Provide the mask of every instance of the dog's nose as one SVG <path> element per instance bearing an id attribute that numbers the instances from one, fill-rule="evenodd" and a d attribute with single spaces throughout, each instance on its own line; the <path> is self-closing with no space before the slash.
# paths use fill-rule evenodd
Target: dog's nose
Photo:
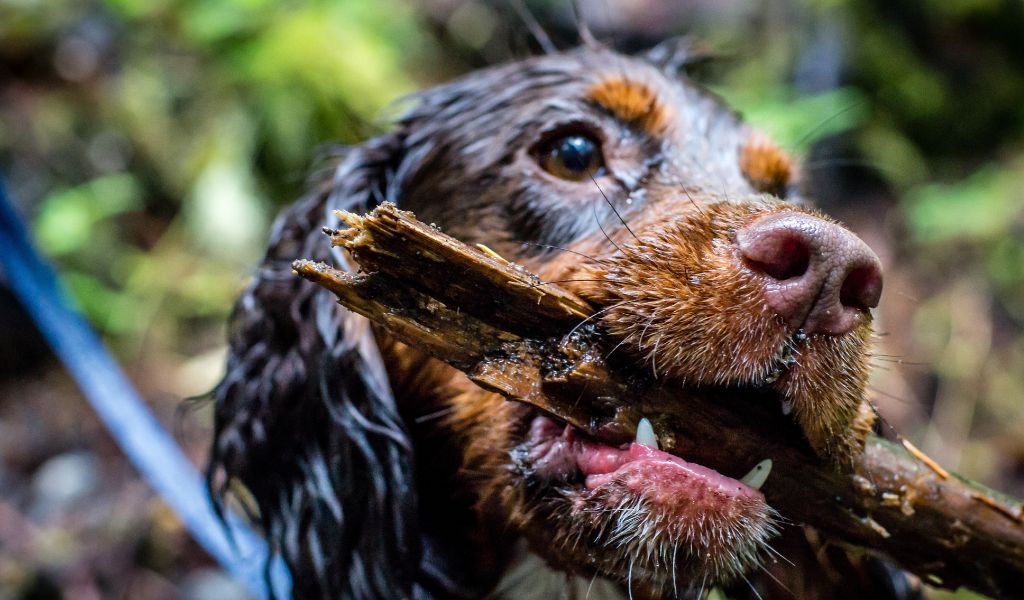
<path id="1" fill-rule="evenodd" d="M 801 328 L 808 334 L 842 335 L 855 328 L 861 314 L 878 305 L 882 287 L 881 265 L 877 256 L 862 240 L 845 228 L 807 214 L 787 211 L 760 218 L 738 231 L 736 240 L 740 253 L 748 266 L 763 275 L 764 297 L 769 307 L 792 326 Z"/>

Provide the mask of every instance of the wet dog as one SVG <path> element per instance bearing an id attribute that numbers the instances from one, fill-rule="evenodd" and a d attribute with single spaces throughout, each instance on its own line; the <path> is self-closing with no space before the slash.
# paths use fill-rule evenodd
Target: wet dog
<path id="1" fill-rule="evenodd" d="M 698 596 L 715 585 L 734 586 L 732 596 L 900 596 L 900 573 L 828 548 L 799 527 L 786 527 L 758 489 L 771 469 L 768 460 L 733 478 L 659 450 L 655 433 L 643 424 L 633 444 L 604 445 L 543 414 L 476 387 L 463 374 L 395 341 L 337 305 L 331 295 L 291 273 L 293 259 L 310 258 L 350 266 L 347 256 L 332 255 L 320 228 L 337 226 L 334 209 L 362 212 L 387 199 L 467 243 L 481 243 L 593 302 L 597 326 L 665 384 L 740 394 L 769 389 L 821 458 L 841 470 L 860 449 L 874 419 L 865 397 L 872 307 L 877 305 L 882 283 L 879 261 L 859 237 L 807 206 L 796 162 L 683 74 L 687 55 L 671 42 L 634 57 L 591 46 L 483 70 L 421 94 L 391 132 L 339 152 L 332 171 L 278 218 L 257 277 L 237 303 L 231 325 L 228 373 L 216 393 L 216 432 L 209 474 L 216 497 L 236 497 L 291 566 L 297 598 Z"/>

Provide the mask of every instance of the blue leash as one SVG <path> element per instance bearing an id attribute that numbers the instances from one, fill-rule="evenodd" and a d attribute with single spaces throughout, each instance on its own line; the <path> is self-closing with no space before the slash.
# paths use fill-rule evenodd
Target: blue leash
<path id="1" fill-rule="evenodd" d="M 179 447 L 146 406 L 90 326 L 70 304 L 59 286 L 55 271 L 35 249 L 25 226 L 8 199 L 0 179 L 0 266 L 6 274 L 8 284 L 22 303 L 53 350 L 77 382 L 83 393 L 124 452 L 152 487 L 175 512 L 196 541 L 257 598 L 290 598 L 290 575 L 279 556 L 266 569 L 267 545 L 234 514 L 225 514 L 230 537 L 215 513 L 203 479 L 186 458 Z"/>

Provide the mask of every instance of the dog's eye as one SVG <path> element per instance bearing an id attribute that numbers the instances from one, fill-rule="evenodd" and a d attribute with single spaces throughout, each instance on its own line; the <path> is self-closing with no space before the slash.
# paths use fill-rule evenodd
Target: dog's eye
<path id="1" fill-rule="evenodd" d="M 604 163 L 599 144 L 594 138 L 586 134 L 576 133 L 555 138 L 541 146 L 538 153 L 538 160 L 541 167 L 548 172 L 557 177 L 573 181 L 585 180 L 603 173 Z"/>

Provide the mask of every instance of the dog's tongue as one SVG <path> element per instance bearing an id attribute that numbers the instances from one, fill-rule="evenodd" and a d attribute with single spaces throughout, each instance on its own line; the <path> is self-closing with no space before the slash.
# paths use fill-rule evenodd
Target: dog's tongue
<path id="1" fill-rule="evenodd" d="M 634 442 L 622 450 L 587 440 L 577 439 L 574 448 L 578 467 L 585 477 L 586 488 L 594 490 L 615 482 L 637 492 L 643 491 L 669 500 L 683 496 L 691 497 L 696 493 L 702 494 L 709 493 L 733 497 L 744 496 L 764 497 L 761 492 L 735 479 L 723 475 L 712 469 L 689 462 L 663 451 Z"/>
<path id="2" fill-rule="evenodd" d="M 741 481 L 723 475 L 712 469 L 693 463 L 658 449 L 656 437 L 647 422 L 645 434 L 638 433 L 638 439 L 627 446 L 615 447 L 580 436 L 571 426 L 561 426 L 543 415 L 533 421 L 529 436 L 530 456 L 537 471 L 551 477 L 565 476 L 577 469 L 584 477 L 587 490 L 614 489 L 621 490 L 623 486 L 633 492 L 642 493 L 648 500 L 668 503 L 677 502 L 683 498 L 695 499 L 713 496 L 722 501 L 741 497 L 756 498 L 763 502 L 763 496 L 757 488 L 763 483 L 771 462 L 765 460 Z"/>

